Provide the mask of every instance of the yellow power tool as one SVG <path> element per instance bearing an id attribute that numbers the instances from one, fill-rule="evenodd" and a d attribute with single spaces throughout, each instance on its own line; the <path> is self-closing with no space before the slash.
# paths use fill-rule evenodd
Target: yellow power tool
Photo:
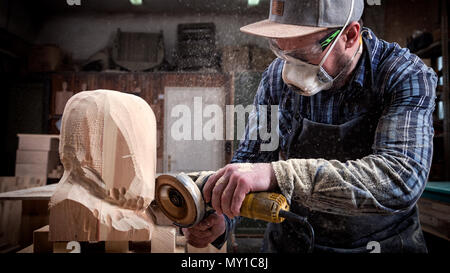
<path id="1" fill-rule="evenodd" d="M 181 173 L 175 176 L 169 175 L 161 175 L 156 180 L 156 186 L 155 197 L 157 205 L 166 216 L 176 225 L 180 227 L 190 227 L 195 225 L 212 213 L 214 213 L 214 209 L 210 205 L 205 203 L 202 193 L 203 187 L 213 172 L 199 172 L 201 173 L 189 174 Z M 274 223 L 280 223 L 287 219 L 302 224 L 308 228 L 310 235 L 308 252 L 312 252 L 314 245 L 314 230 L 305 217 L 302 217 L 289 211 L 289 206 L 286 199 L 282 194 L 265 192 L 248 193 L 241 206 L 240 212 L 240 216 L 264 221 Z"/>
<path id="2" fill-rule="evenodd" d="M 175 176 L 169 175 L 162 175 L 157 178 L 156 183 L 156 191 L 155 193 L 156 201 L 163 213 L 176 225 L 182 227 L 189 227 L 196 224 L 213 211 L 210 205 L 205 203 L 202 194 L 203 187 L 211 174 L 205 175 L 190 176 L 184 173 L 181 173 Z M 289 205 L 286 199 L 282 194 L 265 192 L 260 192 L 256 193 L 251 193 L 246 196 L 242 204 L 240 212 L 240 216 L 275 223 L 280 223 L 284 221 L 286 216 L 285 212 L 289 211 Z"/>

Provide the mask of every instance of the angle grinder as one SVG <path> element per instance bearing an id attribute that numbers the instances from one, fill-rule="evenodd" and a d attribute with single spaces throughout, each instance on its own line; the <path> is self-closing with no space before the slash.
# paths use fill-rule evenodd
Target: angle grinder
<path id="1" fill-rule="evenodd" d="M 197 224 L 212 213 L 215 212 L 210 203 L 206 204 L 202 194 L 203 188 L 208 179 L 215 172 L 198 172 L 188 174 L 180 173 L 175 176 L 171 175 L 160 175 L 156 180 L 156 185 L 155 198 L 158 205 L 161 210 L 175 225 L 185 228 L 193 226 Z M 310 243 L 309 252 L 312 252 L 314 241 L 314 231 L 307 219 L 289 211 L 289 205 L 286 199 L 282 194 L 270 192 L 259 192 L 247 194 L 241 206 L 240 215 L 244 217 L 274 223 L 281 223 L 286 219 L 297 222 L 304 225 L 309 229 L 310 235 Z"/>

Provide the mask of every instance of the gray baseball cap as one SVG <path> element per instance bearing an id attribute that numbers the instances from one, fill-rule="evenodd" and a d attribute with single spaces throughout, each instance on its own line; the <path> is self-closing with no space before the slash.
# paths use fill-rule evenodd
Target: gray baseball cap
<path id="1" fill-rule="evenodd" d="M 250 24 L 241 28 L 240 31 L 250 34 L 271 38 L 289 38 L 302 36 L 314 33 L 331 28 L 344 26 L 351 10 L 351 0 L 271 0 L 270 7 L 269 19 Z M 361 18 L 364 8 L 364 0 L 354 0 L 354 5 L 352 14 L 350 18 L 350 22 L 357 21 Z"/>

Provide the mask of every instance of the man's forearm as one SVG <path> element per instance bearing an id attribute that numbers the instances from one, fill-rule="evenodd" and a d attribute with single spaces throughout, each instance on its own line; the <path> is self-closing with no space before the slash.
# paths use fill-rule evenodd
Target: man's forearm
<path id="1" fill-rule="evenodd" d="M 278 161 L 272 163 L 280 190 L 290 202 L 297 202 L 311 209 L 343 215 L 358 215 L 372 213 L 383 213 L 390 214 L 408 209 L 413 206 L 422 193 L 428 172 L 425 167 L 418 164 L 409 158 L 405 157 L 388 155 L 371 155 L 358 160 L 354 160 L 343 163 L 335 160 L 311 159 L 292 159 L 285 161 Z"/>

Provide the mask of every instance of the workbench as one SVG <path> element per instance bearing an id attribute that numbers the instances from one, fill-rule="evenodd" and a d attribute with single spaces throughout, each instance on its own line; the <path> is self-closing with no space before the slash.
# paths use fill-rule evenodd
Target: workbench
<path id="1" fill-rule="evenodd" d="M 424 231 L 444 239 L 450 241 L 450 182 L 428 182 L 424 191 L 418 203 L 421 224 Z M 0 200 L 20 200 L 24 203 L 25 207 L 35 207 L 31 216 L 27 212 L 23 212 L 22 217 L 25 218 L 22 223 L 33 223 L 32 229 L 36 229 L 47 224 L 48 218 L 48 211 L 47 209 L 48 203 L 56 188 L 57 183 L 45 186 L 15 191 L 0 193 Z M 42 209 L 36 209 L 36 202 L 45 204 L 38 206 Z M 35 220 L 38 219 L 41 221 L 30 221 L 30 216 Z"/>
<path id="2" fill-rule="evenodd" d="M 419 212 L 422 229 L 426 232 L 449 241 L 450 241 L 450 182 L 428 182 L 422 195 L 418 202 Z"/>
<path id="3" fill-rule="evenodd" d="M 57 183 L 49 185 L 21 190 L 0 193 L 0 200 L 21 200 L 25 209 L 22 212 L 22 223 L 27 229 L 29 235 L 27 247 L 19 251 L 19 253 L 37 253 L 62 252 L 69 252 L 66 248 L 66 244 L 59 246 L 56 252 L 55 247 L 48 239 L 49 228 L 48 223 L 49 213 L 48 208 L 48 204 L 57 187 Z M 190 253 L 226 253 L 227 249 L 227 243 L 219 250 L 210 245 L 204 248 L 196 248 L 186 243 L 184 236 L 174 236 L 174 238 L 168 238 L 166 234 L 161 234 L 165 236 L 156 236 L 156 231 L 159 230 L 164 233 L 166 228 L 164 227 L 155 230 L 154 238 L 160 243 L 158 249 L 163 253 L 169 252 Z M 133 248 L 146 252 L 148 251 L 148 244 L 135 242 Z M 170 239 L 173 239 L 173 250 L 169 251 Z M 90 251 L 100 251 L 93 248 L 99 248 L 93 243 Z M 101 246 L 101 243 L 96 244 Z"/>

